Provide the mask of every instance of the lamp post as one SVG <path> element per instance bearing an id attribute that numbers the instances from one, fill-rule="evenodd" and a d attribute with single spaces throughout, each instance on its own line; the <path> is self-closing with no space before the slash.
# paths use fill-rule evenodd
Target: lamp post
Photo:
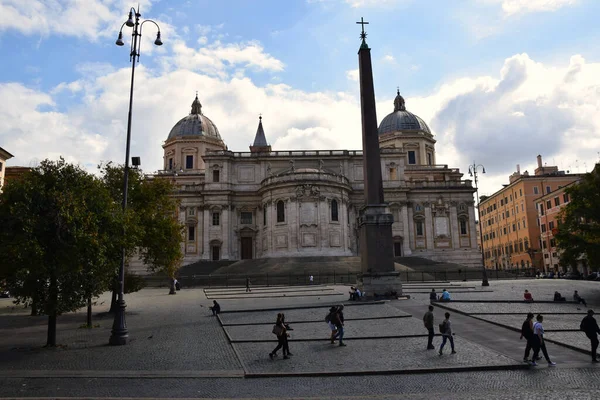
<path id="1" fill-rule="evenodd" d="M 489 282 L 485 265 L 484 251 L 483 232 L 483 227 L 481 219 L 480 206 L 480 199 L 478 191 L 478 168 L 481 167 L 481 173 L 485 174 L 486 172 L 484 166 L 480 164 L 478 166 L 475 162 L 469 166 L 469 175 L 474 178 L 477 200 L 477 204 L 480 236 L 481 247 L 482 265 L 482 286 L 489 286 Z"/>
<path id="2" fill-rule="evenodd" d="M 150 22 L 157 26 L 158 32 L 154 44 L 158 46 L 162 45 L 160 29 L 157 23 L 151 20 L 145 20 L 140 23 L 139 5 L 137 10 L 132 7 L 129 12 L 128 20 L 122 24 L 118 37 L 115 44 L 119 46 L 124 46 L 122 29 L 125 25 L 133 28 L 130 52 L 130 61 L 132 64 L 129 104 L 126 144 L 122 208 L 124 213 L 127 207 L 128 189 L 129 161 L 131 135 L 132 113 L 134 77 L 136 61 L 139 61 L 143 23 Z M 117 308 L 109 341 L 109 345 L 123 345 L 127 343 L 128 335 L 125 318 L 124 282 L 126 252 L 123 246 L 118 279 L 118 293 Z M 124 227 L 123 229 L 123 237 L 126 233 Z"/>

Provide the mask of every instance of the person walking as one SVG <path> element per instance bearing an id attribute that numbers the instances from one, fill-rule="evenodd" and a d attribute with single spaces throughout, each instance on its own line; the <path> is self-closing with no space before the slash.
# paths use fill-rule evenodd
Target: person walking
<path id="1" fill-rule="evenodd" d="M 433 341 L 434 333 L 434 317 L 433 313 L 434 307 L 430 305 L 427 312 L 424 315 L 423 320 L 425 328 L 428 330 L 428 337 L 427 350 L 431 350 L 436 348 L 435 347 L 432 342 Z"/>
<path id="2" fill-rule="evenodd" d="M 248 277 L 246 277 L 246 292 L 251 292 L 250 287 L 250 281 Z"/>
<path id="3" fill-rule="evenodd" d="M 331 344 L 335 344 L 335 339 L 337 332 L 337 328 L 335 324 L 333 322 L 334 317 L 337 312 L 337 307 L 333 306 L 332 306 L 326 316 L 325 320 L 327 323 L 329 327 L 331 332 L 330 336 L 330 340 Z"/>
<path id="4" fill-rule="evenodd" d="M 337 331 L 336 336 L 335 334 L 334 339 L 338 338 L 339 340 L 339 347 L 343 347 L 347 345 L 343 342 L 344 330 L 344 319 L 343 310 L 344 306 L 343 305 L 339 305 L 333 318 L 333 322 L 336 327 Z"/>
<path id="5" fill-rule="evenodd" d="M 534 313 L 528 313 L 526 319 L 522 324 L 520 340 L 521 339 L 525 338 L 527 342 L 526 345 L 523 361 L 527 363 L 529 360 L 529 356 L 532 348 L 533 342 L 533 323 Z"/>
<path id="6" fill-rule="evenodd" d="M 537 366 L 536 360 L 538 360 L 540 349 L 541 349 L 545 358 L 548 363 L 548 366 L 554 366 L 557 364 L 551 361 L 547 351 L 543 337 L 544 331 L 542 323 L 543 323 L 543 316 L 539 313 L 536 318 L 537 322 L 534 323 L 533 328 L 533 346 L 534 352 L 532 360 L 530 366 Z"/>
<path id="7" fill-rule="evenodd" d="M 573 296 L 574 301 L 580 304 L 583 304 L 585 308 L 587 305 L 586 301 L 582 298 L 581 299 L 580 295 L 579 295 L 577 290 L 575 290 Z"/>
<path id="8" fill-rule="evenodd" d="M 597 334 L 600 333 L 600 329 L 594 317 L 594 311 L 590 309 L 587 313 L 587 316 L 582 319 L 580 326 L 580 330 L 584 331 L 586 335 L 591 341 L 591 347 L 592 363 L 599 363 L 597 352 L 599 341 Z"/>
<path id="9" fill-rule="evenodd" d="M 443 340 L 439 351 L 439 356 L 443 356 L 443 349 L 448 339 L 450 341 L 451 349 L 451 354 L 456 354 L 452 332 L 452 328 L 450 320 L 450 313 L 446 311 L 444 320 L 440 326 L 440 333 L 442 333 Z"/>
<path id="10" fill-rule="evenodd" d="M 283 358 L 288 360 L 288 352 L 289 350 L 287 344 L 287 336 L 288 334 L 283 321 L 283 314 L 279 313 L 277 316 L 277 320 L 273 328 L 272 332 L 277 336 L 278 344 L 275 348 L 269 355 L 270 358 L 273 359 L 279 349 L 283 348 Z"/>

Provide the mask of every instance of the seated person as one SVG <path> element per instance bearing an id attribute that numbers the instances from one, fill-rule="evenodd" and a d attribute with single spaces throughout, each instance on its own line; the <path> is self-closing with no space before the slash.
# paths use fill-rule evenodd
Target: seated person
<path id="1" fill-rule="evenodd" d="M 561 296 L 561 294 L 557 291 L 555 291 L 554 296 L 554 301 L 559 301 L 557 302 L 566 301 L 566 298 Z"/>
<path id="2" fill-rule="evenodd" d="M 450 301 L 451 299 L 449 292 L 444 288 L 441 296 L 439 300 L 440 301 Z"/>
<path id="3" fill-rule="evenodd" d="M 527 302 L 532 302 L 534 301 L 531 293 L 526 289 L 524 293 L 524 301 Z"/>
<path id="4" fill-rule="evenodd" d="M 349 301 L 350 300 L 355 300 L 356 298 L 356 288 L 352 286 L 351 285 L 349 293 L 350 295 Z"/>
<path id="5" fill-rule="evenodd" d="M 586 301 L 582 298 L 579 295 L 577 290 L 575 290 L 573 296 L 574 301 L 580 304 L 583 304 L 586 308 L 587 306 Z"/>
<path id="6" fill-rule="evenodd" d="M 213 306 L 211 307 L 210 308 L 213 314 L 213 316 L 215 316 L 219 313 L 221 309 L 219 303 L 215 300 L 213 300 Z"/>
<path id="7" fill-rule="evenodd" d="M 429 295 L 430 297 L 430 301 L 436 301 L 438 299 L 437 294 L 435 291 L 435 288 L 433 288 Z"/>
<path id="8" fill-rule="evenodd" d="M 360 298 L 362 295 L 361 291 L 359 290 L 361 289 L 355 288 L 356 291 L 355 296 L 356 300 L 360 300 Z"/>

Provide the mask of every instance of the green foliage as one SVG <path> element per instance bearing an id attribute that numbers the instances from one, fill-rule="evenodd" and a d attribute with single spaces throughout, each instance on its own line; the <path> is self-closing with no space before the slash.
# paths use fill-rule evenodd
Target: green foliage
<path id="1" fill-rule="evenodd" d="M 587 259 L 588 264 L 597 268 L 600 264 L 600 169 L 598 165 L 592 172 L 585 175 L 580 182 L 565 189 L 570 198 L 570 202 L 562 209 L 561 219 L 556 236 L 558 247 L 561 251 L 561 265 L 573 265 L 582 259 Z"/>
<path id="2" fill-rule="evenodd" d="M 0 279 L 5 279 L 11 292 L 19 303 L 35 303 L 35 312 L 55 317 L 63 313 L 76 310 L 85 305 L 88 297 L 96 297 L 109 287 L 112 269 L 111 256 L 114 249 L 121 246 L 120 236 L 115 234 L 121 229 L 123 218 L 118 205 L 114 202 L 102 181 L 78 167 L 67 163 L 62 158 L 56 162 L 46 160 L 20 180 L 11 183 L 0 196 L 0 252 L 3 256 L 3 262 L 0 266 Z"/>

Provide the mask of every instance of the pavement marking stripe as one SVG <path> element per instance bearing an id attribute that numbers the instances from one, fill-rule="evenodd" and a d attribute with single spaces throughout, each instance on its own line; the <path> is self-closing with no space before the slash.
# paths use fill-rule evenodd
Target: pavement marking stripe
<path id="1" fill-rule="evenodd" d="M 93 370 L 4 370 L 0 372 L 0 378 L 28 378 L 32 379 L 41 378 L 106 378 L 111 379 L 115 378 L 134 379 L 144 379 L 185 378 L 243 378 L 245 373 L 243 370 L 203 371 L 144 371 L 122 370 L 97 371 Z"/>
<path id="2" fill-rule="evenodd" d="M 345 321 L 354 321 L 377 320 L 387 319 L 406 318 L 410 318 L 413 316 L 407 313 L 406 315 L 386 316 L 379 317 L 359 318 L 346 318 Z M 220 324 L 224 327 L 235 326 L 252 326 L 267 325 L 271 325 L 275 322 L 265 322 L 243 323 L 224 323 Z M 318 323 L 323 323 L 325 324 L 324 320 L 310 320 L 308 321 L 292 320 L 286 323 L 290 325 L 293 324 Z"/>
<path id="3" fill-rule="evenodd" d="M 229 310 L 221 311 L 220 314 L 231 313 L 239 313 L 260 312 L 275 311 L 294 310 L 299 309 L 330 308 L 334 306 L 338 307 L 339 303 L 335 304 L 317 304 L 302 306 L 294 306 L 273 308 L 251 309 Z M 379 300 L 375 301 L 369 301 L 354 303 L 346 303 L 342 302 L 344 307 L 357 306 L 380 305 L 386 304 L 388 301 Z"/>
<path id="4" fill-rule="evenodd" d="M 287 295 L 283 294 L 277 295 L 222 295 L 206 295 L 206 299 L 248 299 L 269 298 L 281 298 L 286 297 L 290 298 L 295 297 L 305 297 L 328 296 L 334 296 L 345 295 L 342 293 L 323 293 L 321 294 L 297 294 Z"/>

